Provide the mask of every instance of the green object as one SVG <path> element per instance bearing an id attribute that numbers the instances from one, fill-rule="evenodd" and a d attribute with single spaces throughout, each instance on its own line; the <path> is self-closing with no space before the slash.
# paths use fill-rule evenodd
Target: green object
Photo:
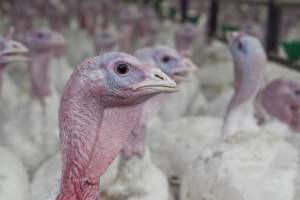
<path id="1" fill-rule="evenodd" d="M 300 40 L 292 40 L 290 41 L 286 41 L 282 43 L 283 46 L 286 53 L 288 57 L 289 61 L 294 62 L 298 61 L 300 58 Z"/>
<path id="2" fill-rule="evenodd" d="M 171 8 L 170 6 L 168 15 L 170 19 L 175 20 L 176 18 L 177 12 L 176 8 L 172 7 Z"/>
<path id="3" fill-rule="evenodd" d="M 199 21 L 200 20 L 200 16 L 195 16 L 197 15 L 193 16 L 188 16 L 187 18 L 187 22 L 189 22 L 196 25 Z"/>
<path id="4" fill-rule="evenodd" d="M 161 11 L 163 11 L 162 6 L 164 0 L 154 0 L 153 4 L 154 8 L 160 17 L 161 15 L 162 17 L 163 12 Z"/>
<path id="5" fill-rule="evenodd" d="M 236 26 L 228 24 L 224 24 L 223 26 L 222 24 L 222 32 L 224 37 L 225 33 L 230 32 L 237 31 L 240 29 Z"/>

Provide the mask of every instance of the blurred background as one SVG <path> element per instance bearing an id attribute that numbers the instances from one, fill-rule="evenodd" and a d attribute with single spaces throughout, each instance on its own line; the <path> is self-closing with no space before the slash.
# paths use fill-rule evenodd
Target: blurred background
<path id="1" fill-rule="evenodd" d="M 219 156 L 220 151 L 199 156 L 204 146 L 218 138 L 215 133 L 220 133 L 227 107 L 235 90 L 235 80 L 233 59 L 225 37 L 228 32 L 242 31 L 259 39 L 269 60 L 265 63 L 265 80 L 286 79 L 297 82 L 300 80 L 300 0 L 65 0 L 0 0 L 0 82 L 1 90 L 0 113 L 0 200 L 43 200 L 53 191 L 57 191 L 61 169 L 57 121 L 59 103 L 66 83 L 75 67 L 85 59 L 111 51 L 120 51 L 133 54 L 140 48 L 167 47 L 167 57 L 162 57 L 162 62 L 168 62 L 173 56 L 179 59 L 187 59 L 193 70 L 186 72 L 188 80 L 178 83 L 179 92 L 169 97 L 157 116 L 147 123 L 146 152 L 144 156 L 123 165 L 123 173 L 119 164 L 119 158 L 114 161 L 103 182 L 102 196 L 108 200 L 251 200 L 251 192 L 258 190 L 265 185 L 256 186 L 257 182 L 263 182 L 282 169 L 283 173 L 273 177 L 283 177 L 284 180 L 274 180 L 256 200 L 296 200 L 300 193 L 298 157 L 291 146 L 299 151 L 300 146 L 283 143 L 275 147 L 270 152 L 289 152 L 283 158 L 275 156 L 267 150 L 269 143 L 265 143 L 257 148 L 256 143 L 247 149 L 254 150 L 250 160 L 256 162 L 257 156 L 264 155 L 271 160 L 267 165 L 271 169 L 278 164 L 278 159 L 293 166 L 279 165 L 279 169 L 269 172 L 268 176 L 253 182 L 245 182 L 246 187 L 236 192 L 243 181 L 248 179 L 244 177 L 235 180 L 235 170 L 226 180 L 214 178 L 219 172 L 209 170 L 220 163 L 214 162 L 206 168 L 207 160 L 203 158 L 208 155 L 214 158 Z M 202 189 L 197 188 L 201 181 L 193 177 L 207 175 L 220 182 L 215 182 L 208 178 L 201 182 Z M 299 104 L 288 107 L 296 110 L 299 123 Z M 13 56 L 13 62 L 7 61 L 5 56 Z M 247 166 L 240 173 L 248 175 Z M 193 161 L 199 161 L 201 156 L 202 165 L 198 165 Z M 194 163 L 198 168 L 187 168 Z M 208 195 L 198 198 L 200 192 Z M 269 162 L 265 157 L 257 159 Z M 284 128 L 284 133 L 293 132 Z M 279 188 L 288 188 L 283 193 Z M 256 169 L 266 169 L 259 165 Z M 240 197 L 240 193 L 245 194 L 245 198 Z M 196 171 L 204 168 L 209 171 Z M 238 162 L 243 164 L 243 157 Z M 231 192 L 227 197 L 226 190 Z M 125 176 L 117 176 L 118 172 Z"/>

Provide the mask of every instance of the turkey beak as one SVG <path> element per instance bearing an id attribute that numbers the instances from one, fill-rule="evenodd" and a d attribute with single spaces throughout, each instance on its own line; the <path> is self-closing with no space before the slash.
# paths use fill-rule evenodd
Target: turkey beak
<path id="1" fill-rule="evenodd" d="M 3 52 L 1 58 L 3 61 L 4 62 L 9 63 L 11 62 L 26 61 L 28 60 L 28 55 L 27 57 L 28 50 L 25 46 L 18 42 L 12 41 L 11 41 L 7 50 Z"/>
<path id="2" fill-rule="evenodd" d="M 132 89 L 136 91 L 141 90 L 149 91 L 151 93 L 169 93 L 177 91 L 176 83 L 169 77 L 167 75 L 157 68 L 151 68 L 146 75 L 146 79 L 143 81 L 133 86 Z"/>

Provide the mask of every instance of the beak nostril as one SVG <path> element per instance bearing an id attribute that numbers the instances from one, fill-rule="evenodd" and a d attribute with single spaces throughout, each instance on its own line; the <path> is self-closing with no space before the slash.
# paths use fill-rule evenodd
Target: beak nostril
<path id="1" fill-rule="evenodd" d="M 162 75 L 156 74 L 155 73 L 155 77 L 161 79 L 159 80 L 164 80 L 164 77 L 160 76 Z"/>

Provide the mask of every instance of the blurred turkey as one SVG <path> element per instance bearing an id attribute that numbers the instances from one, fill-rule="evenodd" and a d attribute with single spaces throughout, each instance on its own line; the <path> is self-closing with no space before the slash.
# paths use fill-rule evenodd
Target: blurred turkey
<path id="1" fill-rule="evenodd" d="M 30 59 L 29 70 L 31 86 L 31 92 L 20 94 L 26 96 L 26 101 L 19 103 L 12 111 L 8 121 L 3 126 L 4 143 L 15 153 L 19 156 L 29 172 L 32 173 L 41 163 L 46 158 L 57 151 L 58 140 L 57 119 L 57 115 L 56 114 L 58 110 L 59 98 L 49 78 L 48 73 L 49 62 L 53 54 L 57 48 L 64 44 L 64 40 L 61 35 L 46 28 L 38 28 L 26 33 L 22 39 L 30 51 Z"/>
<path id="2" fill-rule="evenodd" d="M 235 64 L 235 93 L 228 106 L 222 130 L 223 134 L 223 138 L 218 142 L 212 143 L 205 148 L 194 162 L 188 169 L 183 179 L 181 193 L 181 199 L 253 199 L 254 196 L 257 199 L 293 199 L 295 194 L 294 179 L 297 173 L 297 160 L 298 154 L 297 150 L 282 137 L 282 134 L 286 135 L 286 132 L 280 133 L 283 129 L 258 127 L 255 117 L 255 99 L 265 82 L 264 77 L 264 68 L 266 64 L 266 57 L 262 46 L 258 40 L 242 33 L 235 33 L 230 36 L 229 45 Z M 281 99 L 272 99 L 272 101 L 277 100 Z M 193 176 L 196 172 L 197 177 Z"/>

